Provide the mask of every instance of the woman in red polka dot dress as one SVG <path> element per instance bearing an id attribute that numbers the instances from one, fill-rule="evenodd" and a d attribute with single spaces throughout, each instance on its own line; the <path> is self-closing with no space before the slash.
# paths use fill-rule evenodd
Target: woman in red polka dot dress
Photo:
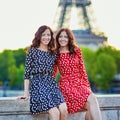
<path id="1" fill-rule="evenodd" d="M 81 50 L 75 44 L 75 38 L 71 30 L 67 28 L 61 28 L 56 35 L 56 42 L 58 54 L 58 58 L 56 62 L 55 68 L 57 68 L 58 66 L 59 71 L 61 78 L 60 76 L 59 86 L 62 93 L 66 101 L 68 109 L 68 112 L 72 114 L 73 113 L 75 113 L 83 109 L 87 111 L 86 114 L 85 119 L 90 120 L 101 120 L 101 115 L 99 107 L 98 102 L 95 96 L 91 90 L 90 86 L 86 72 L 84 65 L 84 62 L 83 62 Z"/>

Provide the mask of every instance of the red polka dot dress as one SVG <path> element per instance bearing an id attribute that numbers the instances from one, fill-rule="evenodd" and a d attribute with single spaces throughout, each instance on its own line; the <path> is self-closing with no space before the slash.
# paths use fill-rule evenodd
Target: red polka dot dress
<path id="1" fill-rule="evenodd" d="M 67 104 L 69 114 L 70 113 L 74 113 L 80 111 L 84 106 L 87 100 L 88 96 L 92 93 L 88 79 L 84 65 L 83 59 L 82 58 L 82 54 L 79 48 L 76 49 L 76 54 L 74 56 L 70 56 L 68 52 L 66 53 L 60 53 L 60 55 L 57 61 L 57 65 L 61 76 L 60 79 L 59 83 L 59 87 L 64 97 Z"/>

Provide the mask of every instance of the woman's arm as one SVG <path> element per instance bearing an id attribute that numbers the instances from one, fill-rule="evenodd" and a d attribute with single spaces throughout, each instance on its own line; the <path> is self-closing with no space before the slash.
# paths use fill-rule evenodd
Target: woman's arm
<path id="1" fill-rule="evenodd" d="M 18 96 L 18 99 L 22 99 L 27 100 L 29 99 L 29 81 L 30 80 L 26 79 L 24 81 L 24 95 L 22 96 Z"/>
<path id="2" fill-rule="evenodd" d="M 25 80 L 24 81 L 24 95 L 27 100 L 29 97 L 29 82 L 31 82 L 27 79 Z"/>
<path id="3" fill-rule="evenodd" d="M 77 56 L 78 54 L 79 62 L 79 69 L 81 76 L 81 80 L 83 84 L 84 85 L 91 89 L 90 85 L 86 71 L 86 70 L 83 59 L 82 55 L 82 51 L 78 48 L 76 51 Z"/>
<path id="4" fill-rule="evenodd" d="M 34 51 L 30 50 L 26 57 L 25 66 L 24 80 L 24 95 L 22 96 L 17 97 L 20 99 L 23 99 L 27 100 L 29 97 L 29 93 L 30 79 L 32 67 L 31 65 L 33 61 L 32 56 L 33 52 Z"/>

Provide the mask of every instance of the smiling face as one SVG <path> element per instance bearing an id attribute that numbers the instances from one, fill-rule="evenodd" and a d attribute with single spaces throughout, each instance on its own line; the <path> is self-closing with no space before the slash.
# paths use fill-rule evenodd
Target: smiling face
<path id="1" fill-rule="evenodd" d="M 68 45 L 69 40 L 68 37 L 67 33 L 64 31 L 62 31 L 59 36 L 58 41 L 61 47 L 67 47 Z"/>
<path id="2" fill-rule="evenodd" d="M 49 29 L 46 29 L 42 34 L 40 42 L 41 45 L 43 45 L 47 46 L 49 43 L 51 39 L 51 34 Z"/>

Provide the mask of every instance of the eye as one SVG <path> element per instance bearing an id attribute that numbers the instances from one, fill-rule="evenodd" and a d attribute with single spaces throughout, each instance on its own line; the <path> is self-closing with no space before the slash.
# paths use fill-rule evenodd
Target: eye
<path id="1" fill-rule="evenodd" d="M 51 34 L 47 34 L 47 36 L 51 36 Z"/>
<path id="2" fill-rule="evenodd" d="M 60 38 L 62 38 L 61 34 L 59 37 Z"/>
<path id="3" fill-rule="evenodd" d="M 68 38 L 68 36 L 63 36 L 66 38 Z"/>
<path id="4" fill-rule="evenodd" d="M 60 35 L 59 38 L 68 38 L 68 36 L 64 36 Z"/>
<path id="5" fill-rule="evenodd" d="M 43 36 L 45 36 L 44 32 L 42 35 Z"/>

